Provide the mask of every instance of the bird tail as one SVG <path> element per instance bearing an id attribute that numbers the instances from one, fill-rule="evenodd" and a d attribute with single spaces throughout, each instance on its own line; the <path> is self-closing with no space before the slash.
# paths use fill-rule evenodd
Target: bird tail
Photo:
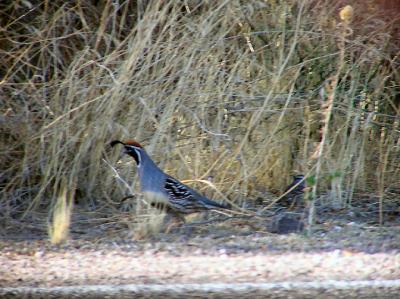
<path id="1" fill-rule="evenodd" d="M 229 209 L 232 207 L 228 204 L 224 204 L 213 201 L 207 198 L 203 198 L 202 200 L 203 204 L 205 204 L 208 208 L 213 209 Z"/>

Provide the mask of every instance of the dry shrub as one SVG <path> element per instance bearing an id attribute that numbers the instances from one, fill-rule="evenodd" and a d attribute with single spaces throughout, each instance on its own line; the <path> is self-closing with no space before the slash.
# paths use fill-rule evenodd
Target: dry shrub
<path id="1" fill-rule="evenodd" d="M 373 193 L 383 200 L 389 189 L 399 188 L 399 154 L 398 45 L 393 42 L 399 23 L 398 16 L 389 17 L 377 9 L 354 1 L 354 18 L 345 26 L 339 15 L 340 4 L 330 1 L 119 1 L 32 1 L 1 3 L 1 63 L 1 164 L 2 212 L 13 216 L 55 203 L 59 197 L 62 179 L 67 189 L 73 189 L 79 200 L 98 202 L 97 207 L 112 206 L 128 193 L 126 186 L 118 181 L 106 160 L 113 164 L 130 185 L 135 181 L 133 162 L 126 158 L 118 165 L 120 154 L 106 146 L 111 139 L 134 138 L 142 142 L 160 166 L 181 179 L 193 179 L 194 186 L 213 198 L 223 194 L 237 205 L 252 199 L 261 190 L 282 191 L 293 173 L 305 173 L 319 178 L 316 191 L 332 187 L 347 190 L 342 205 L 352 202 L 355 191 Z M 211 178 L 213 188 L 201 182 Z M 323 152 L 315 154 L 323 139 Z"/>

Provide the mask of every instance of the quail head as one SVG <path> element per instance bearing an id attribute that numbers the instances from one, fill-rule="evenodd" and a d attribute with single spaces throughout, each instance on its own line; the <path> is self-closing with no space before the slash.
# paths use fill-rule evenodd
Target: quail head
<path id="1" fill-rule="evenodd" d="M 288 193 L 281 199 L 281 203 L 287 205 L 292 206 L 296 206 L 300 205 L 303 199 L 304 191 L 306 186 L 305 181 L 304 175 L 295 175 L 291 184 L 286 188 L 284 193 Z"/>

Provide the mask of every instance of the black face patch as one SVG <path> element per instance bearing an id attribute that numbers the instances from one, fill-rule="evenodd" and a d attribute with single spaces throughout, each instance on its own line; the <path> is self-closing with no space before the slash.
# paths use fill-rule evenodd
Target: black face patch
<path id="1" fill-rule="evenodd" d="M 134 159 L 138 166 L 140 165 L 141 160 L 139 151 L 141 151 L 133 146 L 127 145 L 125 145 L 125 153 L 129 155 L 134 158 Z"/>

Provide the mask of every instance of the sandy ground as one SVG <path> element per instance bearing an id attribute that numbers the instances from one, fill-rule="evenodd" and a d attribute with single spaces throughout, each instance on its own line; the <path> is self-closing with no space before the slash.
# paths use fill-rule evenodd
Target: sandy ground
<path id="1" fill-rule="evenodd" d="M 68 242 L 57 246 L 51 245 L 43 234 L 36 233 L 36 239 L 22 238 L 9 235 L 3 236 L 0 242 L 0 287 L 10 287 L 33 286 L 38 287 L 84 285 L 102 285 L 194 283 L 256 283 L 342 280 L 346 281 L 365 280 L 389 280 L 400 279 L 400 227 L 395 223 L 390 226 L 371 225 L 364 222 L 356 222 L 335 216 L 333 220 L 325 220 L 316 226 L 313 234 L 309 237 L 303 232 L 284 234 L 269 233 L 267 229 L 262 229 L 263 223 L 251 220 L 229 220 L 216 224 L 203 225 L 188 230 L 180 229 L 167 233 L 160 233 L 139 241 L 122 230 L 118 235 L 114 230 L 105 228 L 102 236 L 89 234 L 73 234 Z"/>
<path id="2" fill-rule="evenodd" d="M 265 252 L 261 253 L 234 254 L 216 253 L 205 255 L 204 252 L 182 247 L 182 253 L 178 255 L 155 250 L 148 250 L 141 252 L 130 250 L 125 246 L 121 248 L 97 249 L 75 249 L 56 251 L 43 250 L 36 244 L 30 244 L 31 250 L 25 253 L 19 253 L 3 250 L 0 259 L 0 286 L 34 286 L 38 287 L 49 286 L 84 285 L 109 284 L 115 285 L 126 284 L 143 284 L 196 283 L 229 283 L 250 282 L 257 283 L 291 281 L 361 280 L 388 280 L 400 278 L 400 253 L 379 253 L 371 254 L 339 250 L 335 250 L 331 252 L 307 253 L 289 253 L 281 254 Z"/>
<path id="3" fill-rule="evenodd" d="M 310 237 L 302 230 L 290 233 L 271 223 L 271 218 L 232 218 L 192 225 L 174 229 L 169 232 L 142 235 L 129 229 L 129 225 L 105 219 L 102 223 L 82 221 L 82 217 L 74 218 L 70 240 L 60 245 L 51 245 L 47 239 L 45 222 L 34 226 L 30 220 L 26 223 L 14 222 L 3 223 L 0 230 L 0 288 L 15 287 L 100 286 L 147 285 L 170 286 L 175 284 L 186 285 L 194 284 L 201 285 L 219 284 L 231 286 L 246 283 L 262 285 L 268 283 L 324 283 L 334 281 L 350 282 L 363 281 L 400 281 L 400 227 L 398 217 L 391 217 L 382 227 L 376 223 L 376 216 L 364 212 L 343 210 L 320 214 Z"/>

